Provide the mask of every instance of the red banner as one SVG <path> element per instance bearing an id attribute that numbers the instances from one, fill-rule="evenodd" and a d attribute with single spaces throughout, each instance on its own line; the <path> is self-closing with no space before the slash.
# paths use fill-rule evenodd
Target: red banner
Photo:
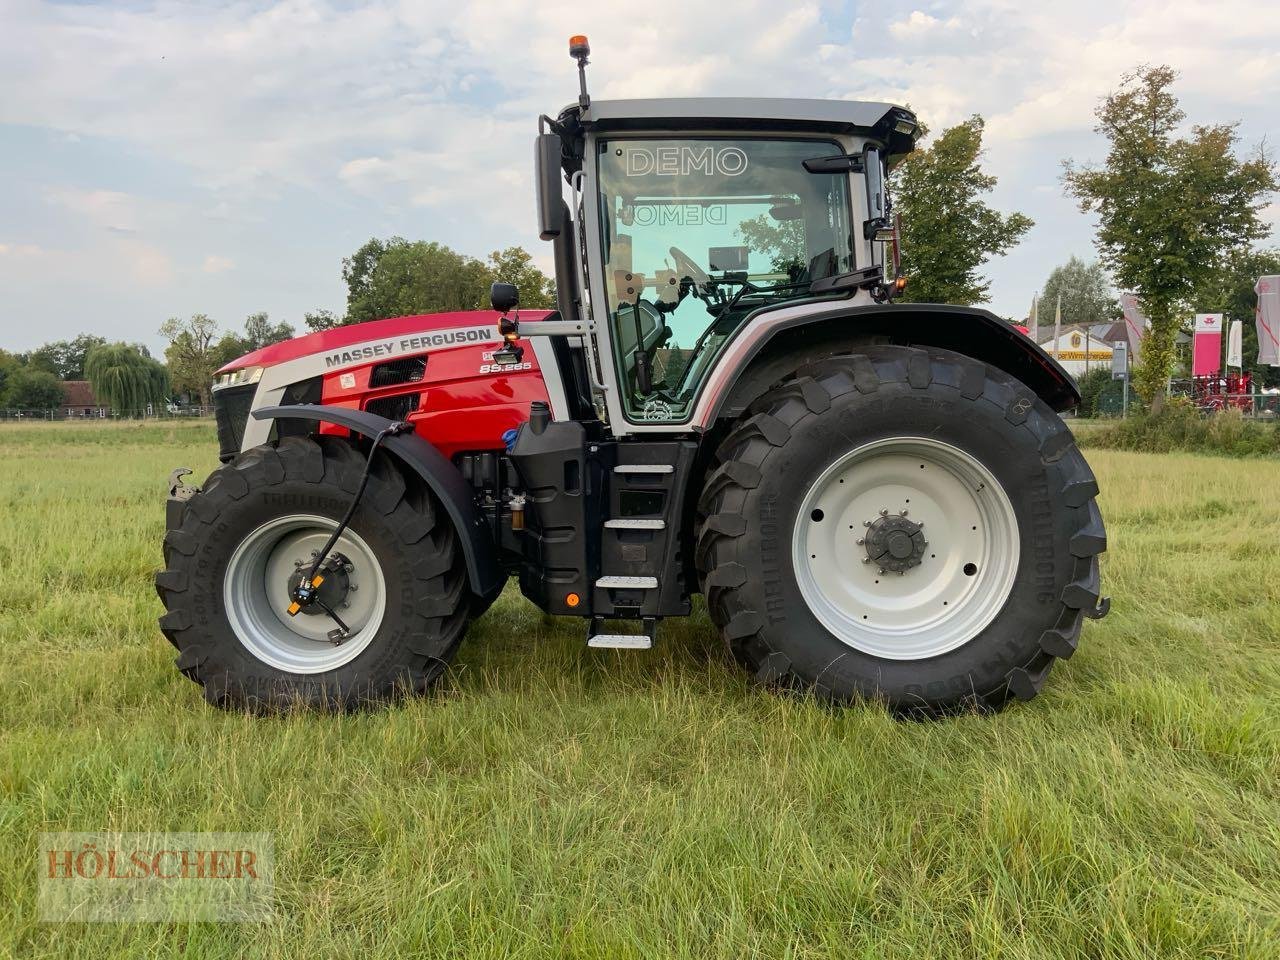
<path id="1" fill-rule="evenodd" d="M 1197 314 L 1194 326 L 1192 376 L 1214 375 L 1220 373 L 1222 361 L 1222 336 L 1223 316 L 1219 314 Z"/>

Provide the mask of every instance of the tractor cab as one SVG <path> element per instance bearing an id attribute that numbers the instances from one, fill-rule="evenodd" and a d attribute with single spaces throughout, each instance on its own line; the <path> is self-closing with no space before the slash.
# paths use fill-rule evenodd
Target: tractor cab
<path id="1" fill-rule="evenodd" d="M 585 94 L 586 39 L 571 40 L 571 52 L 579 62 L 582 95 L 554 119 L 542 116 L 536 150 L 540 235 L 555 242 L 560 319 L 582 326 L 597 407 L 616 435 L 688 425 L 724 351 L 750 318 L 786 307 L 836 299 L 887 303 L 901 288 L 897 265 L 897 234 L 886 182 L 889 166 L 912 149 L 918 124 L 909 110 L 889 104 L 846 101 L 716 98 L 597 101 Z"/>

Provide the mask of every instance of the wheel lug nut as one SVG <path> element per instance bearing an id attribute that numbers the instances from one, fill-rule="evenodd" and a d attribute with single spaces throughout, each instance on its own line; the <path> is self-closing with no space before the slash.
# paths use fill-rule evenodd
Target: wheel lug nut
<path id="1" fill-rule="evenodd" d="M 908 510 L 906 509 L 901 510 L 899 515 L 904 517 L 908 515 Z"/>
<path id="2" fill-rule="evenodd" d="M 864 540 L 863 538 L 858 538 L 856 542 L 857 545 L 863 545 L 865 541 Z"/>
<path id="3" fill-rule="evenodd" d="M 880 511 L 880 515 L 883 516 L 887 516 L 888 514 L 888 510 L 886 509 L 881 509 Z"/>

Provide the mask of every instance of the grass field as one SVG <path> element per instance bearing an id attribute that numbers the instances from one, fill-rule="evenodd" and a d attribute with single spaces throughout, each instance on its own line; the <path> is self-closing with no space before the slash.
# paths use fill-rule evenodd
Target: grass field
<path id="1" fill-rule="evenodd" d="M 474 627 L 446 684 L 435 696 L 369 715 L 254 719 L 212 711 L 172 666 L 173 652 L 155 626 L 164 477 L 182 463 L 203 477 L 215 461 L 211 426 L 0 426 L 0 951 L 19 957 L 797 957 L 1280 957 L 1280 462 L 1092 451 L 1111 539 L 1103 574 L 1115 604 L 1109 619 L 1087 625 L 1078 655 L 1056 668 L 1042 697 L 994 717 L 899 723 L 871 705 L 837 712 L 754 690 L 721 654 L 706 617 L 664 625 L 658 649 L 644 653 L 587 650 L 581 623 L 547 620 L 512 591 Z M 276 920 L 262 925 L 40 924 L 35 917 L 38 831 L 66 829 L 271 831 L 278 861 Z"/>

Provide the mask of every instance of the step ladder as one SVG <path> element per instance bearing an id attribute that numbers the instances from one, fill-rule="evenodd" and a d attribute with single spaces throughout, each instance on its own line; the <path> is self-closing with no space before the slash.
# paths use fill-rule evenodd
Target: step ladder
<path id="1" fill-rule="evenodd" d="M 651 649 L 656 632 L 656 618 L 646 618 L 642 620 L 642 633 L 636 634 L 604 633 L 604 619 L 596 617 L 591 619 L 588 631 L 588 646 L 594 648 L 640 650 Z"/>

